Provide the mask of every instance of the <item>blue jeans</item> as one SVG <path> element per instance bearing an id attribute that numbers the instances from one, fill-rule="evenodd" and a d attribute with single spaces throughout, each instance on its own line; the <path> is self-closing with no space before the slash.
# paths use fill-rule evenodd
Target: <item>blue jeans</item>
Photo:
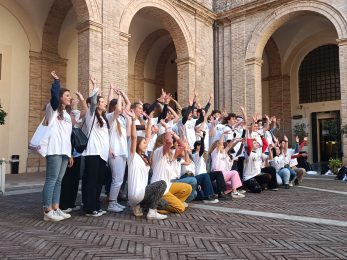
<path id="1" fill-rule="evenodd" d="M 43 205 L 44 209 L 50 208 L 54 204 L 59 204 L 60 199 L 61 187 L 61 183 L 67 167 L 68 161 L 68 157 L 65 155 L 50 155 L 46 157 L 46 176 L 42 194 L 43 198 Z"/>
<path id="2" fill-rule="evenodd" d="M 196 192 L 197 184 L 197 179 L 194 177 L 186 177 L 181 179 L 173 181 L 174 182 L 190 184 L 192 187 L 192 191 L 188 198 L 187 197 L 186 202 L 189 202 L 193 200 L 197 197 L 197 190 Z"/>
<path id="3" fill-rule="evenodd" d="M 290 173 L 290 181 L 293 181 L 295 178 L 296 180 L 297 174 L 292 168 L 288 166 L 288 167 L 285 168 L 288 169 Z"/>
<path id="4" fill-rule="evenodd" d="M 285 168 L 281 168 L 277 174 L 280 176 L 280 180 L 277 181 L 279 186 L 280 185 L 282 184 L 284 185 L 289 184 L 290 174 L 290 173 L 289 169 Z"/>
<path id="5" fill-rule="evenodd" d="M 197 185 L 201 186 L 201 191 L 199 192 L 197 197 L 200 199 L 205 199 L 210 197 L 215 194 L 214 193 L 213 186 L 209 175 L 205 173 L 206 174 L 200 174 L 195 176 L 195 177 L 197 180 Z"/>

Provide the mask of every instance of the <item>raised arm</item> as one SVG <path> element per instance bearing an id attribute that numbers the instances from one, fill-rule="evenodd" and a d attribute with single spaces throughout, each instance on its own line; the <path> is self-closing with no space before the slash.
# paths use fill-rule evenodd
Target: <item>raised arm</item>
<path id="1" fill-rule="evenodd" d="M 136 127 L 135 120 L 136 122 L 136 117 L 133 111 L 132 111 L 125 109 L 124 112 L 126 114 L 127 118 L 131 119 L 131 132 L 130 137 L 131 135 L 131 140 L 130 151 L 131 155 L 134 155 L 136 152 L 137 136 Z"/>
<path id="2" fill-rule="evenodd" d="M 59 105 L 59 99 L 60 85 L 60 81 L 58 76 L 55 71 L 52 71 L 51 74 L 54 79 L 53 84 L 52 82 L 51 93 L 51 98 L 50 103 L 53 110 L 55 111 L 58 109 Z"/>
<path id="3" fill-rule="evenodd" d="M 86 117 L 85 116 L 88 110 L 88 107 L 86 102 L 83 96 L 80 92 L 76 91 L 75 93 L 78 98 L 81 102 L 82 106 L 82 110 L 80 114 L 80 118 Z"/>
<path id="4" fill-rule="evenodd" d="M 182 108 L 180 104 L 174 99 L 171 99 L 175 104 L 177 111 L 178 114 L 181 114 Z"/>
<path id="5" fill-rule="evenodd" d="M 92 93 L 90 97 L 91 98 L 91 102 L 89 110 L 91 117 L 94 113 L 97 105 L 97 100 L 98 88 L 96 86 L 96 80 L 95 78 L 91 76 L 90 79 L 90 80 L 92 83 L 93 88 Z"/>

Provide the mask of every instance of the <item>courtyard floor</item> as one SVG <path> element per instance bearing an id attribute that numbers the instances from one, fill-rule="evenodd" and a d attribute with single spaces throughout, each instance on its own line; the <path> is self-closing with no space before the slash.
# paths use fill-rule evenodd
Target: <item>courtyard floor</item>
<path id="1" fill-rule="evenodd" d="M 216 204 L 191 203 L 185 214 L 171 214 L 167 220 L 159 221 L 133 217 L 129 208 L 123 213 L 109 213 L 98 218 L 88 218 L 77 212 L 72 214 L 72 218 L 58 223 L 43 222 L 41 208 L 41 194 L 34 189 L 29 193 L 18 190 L 14 193 L 0 197 L 0 259 L 347 259 L 347 182 L 337 181 L 325 176 L 307 176 L 302 185 L 287 190 L 281 189 L 277 192 L 266 191 L 261 194 L 246 194 L 246 198 L 230 200 Z"/>

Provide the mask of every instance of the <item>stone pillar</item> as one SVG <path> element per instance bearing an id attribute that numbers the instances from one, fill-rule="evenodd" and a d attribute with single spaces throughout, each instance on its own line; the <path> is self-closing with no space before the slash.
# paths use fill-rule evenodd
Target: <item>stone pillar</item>
<path id="1" fill-rule="evenodd" d="M 262 83 L 261 74 L 261 66 L 263 62 L 261 58 L 254 58 L 246 60 L 245 65 L 245 86 L 243 90 L 244 92 L 239 95 L 244 96 L 246 100 L 240 100 L 241 105 L 245 105 L 246 112 L 249 116 L 257 114 L 262 116 L 262 90 L 261 81 Z"/>
<path id="2" fill-rule="evenodd" d="M 187 106 L 189 103 L 189 98 L 194 96 L 193 95 L 193 91 L 195 87 L 195 60 L 188 57 L 188 58 L 181 59 L 176 61 L 177 65 L 177 83 L 178 101 L 182 106 L 183 107 Z"/>
<path id="3" fill-rule="evenodd" d="M 102 88 L 102 25 L 98 23 L 89 20 L 84 22 L 77 27 L 78 33 L 78 89 L 85 97 L 89 95 L 90 88 L 89 79 L 90 75 L 96 78 L 97 82 L 101 85 L 98 86 Z"/>
<path id="4" fill-rule="evenodd" d="M 341 117 L 341 126 L 343 126 L 347 124 L 347 73 L 347 38 L 343 38 L 345 39 L 339 39 L 337 40 L 339 48 L 339 52 L 340 74 L 340 78 L 341 98 L 341 109 L 340 113 Z M 342 138 L 342 144 L 343 160 L 344 166 L 347 162 L 347 139 L 344 135 Z"/>

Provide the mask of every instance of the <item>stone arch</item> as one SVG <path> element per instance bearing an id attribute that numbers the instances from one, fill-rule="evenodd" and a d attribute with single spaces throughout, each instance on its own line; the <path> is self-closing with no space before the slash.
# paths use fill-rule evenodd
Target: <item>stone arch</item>
<path id="1" fill-rule="evenodd" d="M 277 45 L 273 38 L 271 37 L 265 46 L 264 51 L 267 55 L 269 70 L 269 76 L 265 79 L 268 81 L 269 93 L 269 109 L 271 114 L 281 118 L 282 123 L 281 131 L 281 135 L 286 135 L 291 139 L 291 103 L 290 80 L 289 75 L 283 75 L 282 70 L 282 61 L 280 53 Z"/>
<path id="2" fill-rule="evenodd" d="M 72 3 L 75 11 L 77 15 L 79 22 L 82 23 L 89 20 L 90 21 L 100 24 L 102 23 L 101 18 L 99 7 L 96 0 L 71 0 Z"/>
<path id="3" fill-rule="evenodd" d="M 254 58 L 258 58 L 262 56 L 262 53 L 267 42 L 274 32 L 290 19 L 308 12 L 312 12 L 317 13 L 327 18 L 334 26 L 337 32 L 339 39 L 343 39 L 347 38 L 347 21 L 345 17 L 340 12 L 330 5 L 326 3 L 319 1 L 295 1 L 297 2 L 280 5 L 280 7 L 274 10 L 265 18 L 263 22 L 258 24 L 258 25 L 255 29 L 247 46 L 246 53 L 246 60 Z"/>
<path id="4" fill-rule="evenodd" d="M 184 20 L 175 7 L 168 1 L 142 0 L 132 0 L 124 10 L 121 16 L 120 23 L 119 27 L 121 32 L 128 34 L 129 32 L 131 22 L 136 14 L 140 11 L 148 13 L 158 17 L 164 26 L 170 33 L 173 39 L 177 53 L 179 59 L 185 59 L 189 57 L 194 57 L 193 44 L 192 38 L 186 24 Z"/>
<path id="5" fill-rule="evenodd" d="M 165 72 L 166 66 L 165 66 L 168 60 L 172 55 L 172 54 L 176 52 L 175 46 L 174 45 L 172 41 L 168 46 L 165 47 L 160 56 L 157 64 L 156 71 L 156 84 L 160 87 L 158 88 L 157 89 L 157 97 L 160 93 L 162 87 L 163 89 L 165 86 Z M 174 97 L 174 93 L 169 92 L 173 95 Z"/>
<path id="6" fill-rule="evenodd" d="M 16 18 L 19 23 L 22 27 L 24 31 L 27 36 L 30 46 L 30 50 L 33 51 L 40 51 L 41 49 L 41 43 L 39 35 L 37 33 L 34 28 L 34 23 L 32 19 L 21 6 L 16 3 L 16 1 L 2 1 L 0 4 L 2 6 Z"/>
<path id="7" fill-rule="evenodd" d="M 147 36 L 140 46 L 140 47 L 136 54 L 134 66 L 134 76 L 135 74 L 133 89 L 129 89 L 128 91 L 135 96 L 141 100 L 144 100 L 144 82 L 145 74 L 144 76 L 145 67 L 145 63 L 147 56 L 152 48 L 153 44 L 161 38 L 169 35 L 168 31 L 164 29 L 160 29 L 153 32 Z"/>

